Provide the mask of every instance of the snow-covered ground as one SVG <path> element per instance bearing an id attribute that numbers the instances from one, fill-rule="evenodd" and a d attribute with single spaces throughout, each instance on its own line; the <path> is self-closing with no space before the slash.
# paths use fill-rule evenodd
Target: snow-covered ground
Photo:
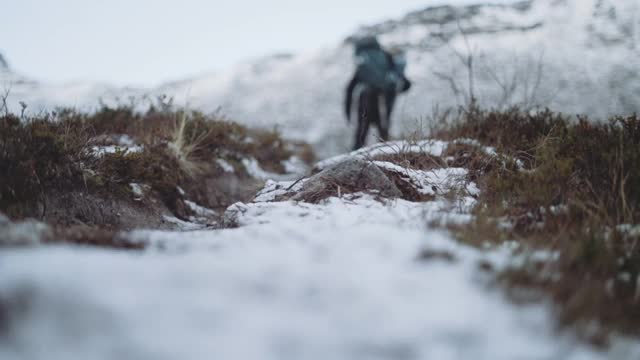
<path id="1" fill-rule="evenodd" d="M 0 257 L 0 359 L 137 359 L 280 359 L 466 359 L 631 359 L 640 357 L 639 346 L 618 338 L 607 353 L 598 352 L 568 335 L 555 333 L 550 307 L 544 304 L 517 306 L 506 300 L 499 289 L 488 286 L 489 275 L 480 269 L 480 262 L 490 262 L 498 270 L 511 259 L 509 247 L 480 251 L 456 242 L 447 233 L 429 226 L 435 220 L 469 222 L 468 210 L 437 196 L 434 201 L 415 203 L 402 200 L 382 200 L 360 193 L 333 197 L 316 204 L 289 201 L 240 203 L 230 206 L 225 217 L 238 228 L 187 232 L 139 231 L 129 234 L 132 239 L 149 243 L 143 253 L 60 246 L 2 250 Z M 424 250 L 449 255 L 420 261 L 419 256 Z"/>
<path id="2" fill-rule="evenodd" d="M 23 302 L 11 319 L 12 329 L 8 342 L 0 346 L 1 359 L 280 359 L 575 359 L 596 358 L 596 354 L 550 332 L 548 315 L 543 307 L 517 308 L 505 302 L 497 293 L 484 290 L 476 262 L 485 255 L 459 245 L 443 233 L 425 228 L 425 221 L 434 204 L 416 204 L 400 201 L 384 204 L 365 196 L 358 199 L 332 199 L 322 205 L 286 203 L 249 204 L 239 218 L 240 229 L 186 233 L 140 232 L 135 235 L 163 247 L 164 251 L 153 249 L 142 254 L 62 247 L 7 251 L 0 254 L 0 291 L 3 301 Z M 436 261 L 423 264 L 415 259 L 423 248 L 449 251 L 457 256 L 455 262 Z"/>
<path id="3" fill-rule="evenodd" d="M 0 359 L 435 359 L 640 359 L 640 348 L 629 340 L 615 339 L 610 350 L 602 353 L 574 340 L 569 334 L 555 334 L 551 308 L 545 304 L 517 306 L 505 300 L 500 289 L 490 288 L 477 263 L 487 259 L 498 269 L 510 259 L 509 248 L 479 251 L 458 243 L 446 233 L 428 226 L 434 221 L 468 222 L 469 197 L 462 207 L 438 197 L 432 202 L 380 201 L 363 194 L 331 198 L 319 204 L 271 201 L 270 191 L 263 191 L 255 203 L 232 205 L 226 215 L 239 228 L 185 232 L 139 231 L 129 235 L 151 245 L 141 253 L 61 246 L 0 250 Z M 400 99 L 394 118 L 394 132 L 415 130 L 419 118 L 431 113 L 434 105 L 445 107 L 459 103 L 446 80 L 433 74 L 436 70 L 463 85 L 467 75 L 456 54 L 468 50 L 457 26 L 480 31 L 469 35 L 470 47 L 478 57 L 476 91 L 484 105 L 514 104 L 548 105 L 558 110 L 599 115 L 638 109 L 638 49 L 640 9 L 636 0 L 605 1 L 585 0 L 538 0 L 525 10 L 496 7 L 485 8 L 458 24 L 437 22 L 447 17 L 439 11 L 413 14 L 395 24 L 362 30 L 378 34 L 386 45 L 400 44 L 408 50 L 409 74 L 415 85 L 410 94 Z M 286 136 L 311 142 L 322 157 L 337 154 L 350 146 L 351 132 L 347 130 L 341 113 L 342 90 L 352 71 L 351 48 L 342 45 L 305 54 L 250 61 L 221 74 L 214 74 L 165 85 L 157 89 L 120 89 L 101 84 L 46 85 L 0 69 L 0 86 L 10 85 L 12 106 L 19 111 L 23 100 L 34 113 L 60 105 L 94 108 L 99 99 L 114 102 L 163 94 L 175 96 L 178 104 L 189 103 L 191 107 L 211 112 L 221 106 L 230 117 L 251 126 L 278 127 Z M 428 192 L 432 183 L 456 185 L 464 169 L 423 172 L 398 169 L 384 162 L 376 165 L 404 173 L 406 180 Z M 430 141 L 417 147 L 385 144 L 318 164 L 320 169 L 353 156 L 365 159 L 398 148 L 413 151 L 441 152 L 445 144 Z M 451 253 L 453 259 L 416 260 L 424 249 Z M 273 176 L 248 159 L 243 164 L 253 176 L 266 179 Z M 448 43 L 433 44 L 433 34 L 459 31 Z M 518 87 L 506 100 L 501 89 L 516 78 Z M 282 191 L 295 183 L 268 182 L 267 189 Z M 612 18 L 606 10 L 610 6 L 621 10 Z M 478 190 L 473 186 L 464 185 L 470 195 Z M 193 202 L 192 208 L 206 212 Z"/>

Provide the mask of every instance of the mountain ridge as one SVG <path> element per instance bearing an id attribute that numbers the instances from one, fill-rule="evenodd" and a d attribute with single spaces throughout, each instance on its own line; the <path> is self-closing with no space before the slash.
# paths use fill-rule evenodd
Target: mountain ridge
<path id="1" fill-rule="evenodd" d="M 265 57 L 241 63 L 225 71 L 205 74 L 147 89 L 127 89 L 87 83 L 64 87 L 47 84 L 32 85 L 29 89 L 16 86 L 13 101 L 24 101 L 36 109 L 62 105 L 95 107 L 99 102 L 113 104 L 135 98 L 140 106 L 163 94 L 174 98 L 175 103 L 208 112 L 220 110 L 231 118 L 248 125 L 269 128 L 277 127 L 285 136 L 310 142 L 323 157 L 349 149 L 352 134 L 346 127 L 341 105 L 344 88 L 353 71 L 352 50 L 348 43 L 353 37 L 365 34 L 377 35 L 385 46 L 402 48 L 407 52 L 408 64 L 407 72 L 414 85 L 410 93 L 399 99 L 392 125 L 393 134 L 413 131 L 422 125 L 430 114 L 467 104 L 472 94 L 481 106 L 495 108 L 518 106 L 528 109 L 546 108 L 571 114 L 585 114 L 602 119 L 612 114 L 640 112 L 640 69 L 637 59 L 639 52 L 640 7 L 634 0 L 529 0 L 506 4 L 445 5 L 414 11 L 398 19 L 362 27 L 345 39 L 339 40 L 335 46 L 295 55 Z M 469 84 L 469 70 L 463 60 L 470 56 L 474 59 L 473 86 Z"/>
<path id="2" fill-rule="evenodd" d="M 8 63 L 2 53 L 0 53 L 0 70 L 8 71 L 9 70 L 9 66 Z"/>

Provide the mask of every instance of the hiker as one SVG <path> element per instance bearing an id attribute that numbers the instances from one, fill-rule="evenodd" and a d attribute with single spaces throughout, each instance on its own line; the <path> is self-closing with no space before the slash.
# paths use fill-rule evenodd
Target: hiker
<path id="1" fill-rule="evenodd" d="M 371 123 L 378 128 L 379 136 L 384 141 L 388 141 L 389 135 L 390 117 L 398 94 L 409 90 L 411 83 L 403 73 L 407 63 L 401 51 L 388 52 L 383 49 L 375 37 L 365 37 L 354 41 L 357 66 L 355 74 L 347 86 L 345 100 L 345 111 L 348 122 L 351 118 L 354 93 L 357 101 L 357 127 L 353 149 L 356 150 L 364 146 Z"/>

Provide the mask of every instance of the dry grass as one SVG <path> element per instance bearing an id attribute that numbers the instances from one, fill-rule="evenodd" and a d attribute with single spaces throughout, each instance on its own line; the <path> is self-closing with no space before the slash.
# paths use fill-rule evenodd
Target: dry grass
<path id="1" fill-rule="evenodd" d="M 70 191 L 79 191 L 111 197 L 132 198 L 130 183 L 146 184 L 152 188 L 150 194 L 157 197 L 179 218 L 186 219 L 191 213 L 177 187 L 188 192 L 189 198 L 198 200 L 201 205 L 213 208 L 223 207 L 232 195 L 217 194 L 215 187 L 222 183 L 225 172 L 215 160 L 224 159 L 235 168 L 233 175 L 238 178 L 252 180 L 241 163 L 241 159 L 256 158 L 262 167 L 272 171 L 284 171 L 282 162 L 300 151 L 300 157 L 309 159 L 314 157 L 306 144 L 292 144 L 283 140 L 276 131 L 253 130 L 227 120 L 216 114 L 207 116 L 200 112 L 151 108 L 147 113 L 138 113 L 127 107 L 110 108 L 105 107 L 95 113 L 87 114 L 69 110 L 27 118 L 7 114 L 0 117 L 0 210 L 15 219 L 29 217 L 44 218 L 47 210 L 46 199 L 55 194 L 64 194 Z M 96 156 L 91 149 L 95 146 L 111 145 L 119 146 L 118 141 L 124 135 L 143 147 L 139 152 L 128 151 L 124 145 L 118 151 Z"/>
<path id="2" fill-rule="evenodd" d="M 209 135 L 209 131 L 205 131 L 199 134 L 192 134 L 192 138 L 187 138 L 185 132 L 187 121 L 187 115 L 182 113 L 177 125 L 176 126 L 170 141 L 167 145 L 168 148 L 176 159 L 181 170 L 187 175 L 193 177 L 206 171 L 206 164 L 195 158 L 195 154 L 202 151 L 201 146 Z"/>
<path id="3" fill-rule="evenodd" d="M 549 295 L 557 303 L 558 325 L 575 329 L 580 335 L 596 344 L 604 345 L 611 331 L 640 336 L 640 239 L 635 234 L 621 231 L 620 224 L 639 224 L 640 217 L 640 118 L 633 116 L 614 118 L 605 123 L 594 123 L 583 117 L 574 121 L 562 115 L 546 111 L 535 114 L 519 112 L 516 108 L 506 112 L 487 112 L 472 108 L 454 122 L 436 129 L 435 134 L 443 139 L 474 138 L 484 145 L 495 147 L 503 156 L 492 160 L 479 156 L 458 156 L 459 165 L 470 167 L 483 192 L 476 210 L 476 220 L 470 224 L 452 229 L 460 240 L 479 246 L 513 240 L 519 243 L 524 253 L 541 249 L 558 255 L 541 259 L 525 257 L 524 264 L 510 268 L 500 274 L 498 279 L 515 299 L 522 300 L 523 288 Z"/>
<path id="4" fill-rule="evenodd" d="M 419 170 L 428 170 L 447 167 L 447 163 L 440 157 L 424 153 L 407 152 L 397 151 L 399 152 L 388 154 L 383 154 L 373 157 L 372 160 L 377 161 L 387 161 L 401 166 L 407 168 Z"/>

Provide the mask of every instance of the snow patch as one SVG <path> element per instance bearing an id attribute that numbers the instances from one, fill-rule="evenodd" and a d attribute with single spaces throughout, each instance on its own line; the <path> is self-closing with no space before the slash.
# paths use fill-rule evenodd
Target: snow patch
<path id="1" fill-rule="evenodd" d="M 257 203 L 260 202 L 266 202 L 275 201 L 278 197 L 300 191 L 307 179 L 302 179 L 294 181 L 279 181 L 267 180 L 263 189 L 260 190 L 256 195 L 253 201 Z"/>
<path id="2" fill-rule="evenodd" d="M 219 158 L 215 160 L 217 161 L 216 162 L 223 170 L 224 171 L 228 173 L 234 173 L 235 171 L 234 167 L 225 160 L 220 158 Z"/>
<path id="3" fill-rule="evenodd" d="M 241 160 L 246 170 L 249 175 L 257 179 L 264 180 L 287 180 L 292 178 L 295 174 L 279 174 L 266 171 L 262 169 L 258 161 L 254 158 L 246 158 Z"/>
<path id="4" fill-rule="evenodd" d="M 128 146 L 112 145 L 106 146 L 94 146 L 90 148 L 92 153 L 93 154 L 98 157 L 101 157 L 107 154 L 123 153 L 123 155 L 126 155 L 134 153 L 139 153 L 143 151 L 144 147 L 139 145 Z"/>
<path id="5" fill-rule="evenodd" d="M 172 224 L 182 231 L 192 231 L 204 229 L 206 225 L 200 223 L 192 222 L 188 222 L 177 218 L 173 216 L 163 215 L 163 219 L 167 222 Z"/>
<path id="6" fill-rule="evenodd" d="M 369 160 L 377 156 L 414 153 L 419 153 L 428 154 L 434 156 L 441 156 L 449 143 L 444 141 L 428 139 L 416 142 L 400 141 L 394 141 L 379 143 L 366 147 L 357 150 L 347 154 L 338 155 L 319 162 L 315 166 L 316 169 L 321 170 L 352 158 L 365 160 Z"/>
<path id="7" fill-rule="evenodd" d="M 197 217 L 202 218 L 209 218 L 218 214 L 215 211 L 197 204 L 198 203 L 192 202 L 194 201 L 184 200 L 185 204 L 189 207 L 189 209 L 195 213 Z"/>
<path id="8" fill-rule="evenodd" d="M 144 192 L 143 187 L 141 184 L 135 183 L 130 183 L 129 185 L 133 194 L 134 194 L 134 200 L 139 201 L 144 197 Z"/>
<path id="9" fill-rule="evenodd" d="M 402 179 L 406 181 L 414 187 L 420 193 L 426 195 L 443 195 L 453 190 L 465 189 L 467 185 L 466 177 L 469 172 L 463 168 L 441 168 L 429 170 L 417 170 L 403 167 L 390 162 L 382 161 L 373 161 L 372 163 L 384 170 L 394 172 L 401 175 Z"/>
<path id="10" fill-rule="evenodd" d="M 296 174 L 301 175 L 306 173 L 309 169 L 308 165 L 300 158 L 296 156 L 292 156 L 292 157 L 282 162 L 283 167 L 285 168 L 285 172 L 289 174 Z"/>

